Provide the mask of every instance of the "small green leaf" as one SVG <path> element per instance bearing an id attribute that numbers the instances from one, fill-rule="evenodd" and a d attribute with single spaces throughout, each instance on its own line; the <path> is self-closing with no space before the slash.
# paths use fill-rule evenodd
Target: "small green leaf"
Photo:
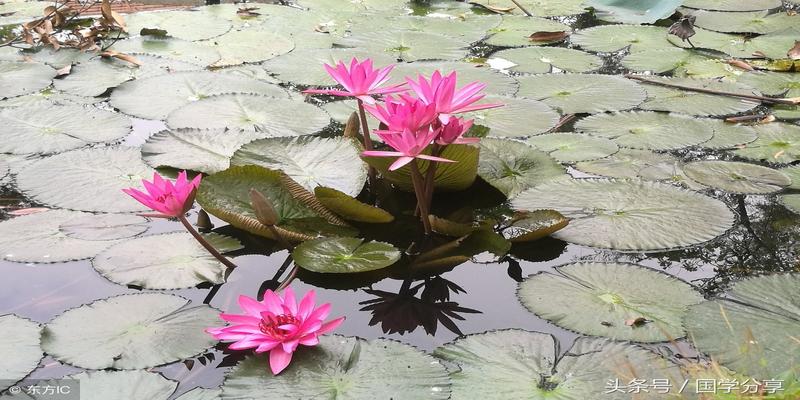
<path id="1" fill-rule="evenodd" d="M 393 264 L 401 258 L 401 252 L 389 244 L 375 241 L 365 242 L 364 239 L 356 238 L 339 237 L 337 238 L 323 238 L 307 241 L 297 246 L 292 253 L 295 263 L 305 269 L 320 273 L 353 273 L 370 271 L 387 267 Z"/>
<path id="2" fill-rule="evenodd" d="M 387 223 L 394 220 L 394 216 L 386 211 L 378 207 L 363 203 L 352 197 L 342 192 L 332 188 L 319 186 L 314 189 L 314 193 L 320 203 L 330 210 L 348 220 L 369 223 Z"/>

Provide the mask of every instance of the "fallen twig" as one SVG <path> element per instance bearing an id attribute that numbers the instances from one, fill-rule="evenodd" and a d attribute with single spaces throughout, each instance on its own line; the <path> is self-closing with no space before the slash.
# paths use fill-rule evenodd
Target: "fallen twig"
<path id="1" fill-rule="evenodd" d="M 713 90 L 714 89 L 701 88 L 679 85 L 663 82 L 650 80 L 640 76 L 628 74 L 624 77 L 648 84 L 684 90 L 716 95 L 741 98 L 759 101 L 772 104 L 795 105 L 800 105 L 800 97 L 790 98 L 776 98 L 761 96 L 738 93 Z"/>

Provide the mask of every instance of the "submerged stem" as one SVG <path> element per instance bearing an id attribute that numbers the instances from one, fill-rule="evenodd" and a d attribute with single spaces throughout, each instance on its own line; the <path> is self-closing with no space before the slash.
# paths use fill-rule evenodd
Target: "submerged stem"
<path id="1" fill-rule="evenodd" d="M 207 251 L 214 257 L 222 263 L 227 267 L 232 269 L 238 266 L 232 262 L 224 256 L 207 241 L 192 225 L 186 218 L 184 215 L 178 216 L 178 218 L 185 228 Z"/>

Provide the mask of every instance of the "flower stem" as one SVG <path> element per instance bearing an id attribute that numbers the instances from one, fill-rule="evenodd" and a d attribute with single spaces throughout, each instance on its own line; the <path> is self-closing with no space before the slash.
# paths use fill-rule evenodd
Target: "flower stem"
<path id="1" fill-rule="evenodd" d="M 431 228 L 429 218 L 429 211 L 425 199 L 425 182 L 419 170 L 416 159 L 410 163 L 412 174 L 412 180 L 420 212 L 420 215 L 426 235 L 431 234 Z"/>
<path id="2" fill-rule="evenodd" d="M 225 257 L 206 240 L 191 224 L 184 215 L 178 216 L 178 218 L 185 228 L 207 251 L 214 257 L 222 263 L 229 268 L 235 268 L 238 266 Z"/>
<path id="3" fill-rule="evenodd" d="M 364 149 L 368 151 L 373 149 L 373 146 L 368 125 L 368 123 L 365 110 L 361 99 L 357 99 L 358 111 L 360 120 L 360 124 L 362 129 Z M 368 168 L 368 174 L 369 182 L 372 183 L 375 177 L 375 169 L 370 165 Z"/>
<path id="4" fill-rule="evenodd" d="M 776 98 L 738 93 L 713 90 L 711 89 L 701 88 L 679 85 L 663 82 L 650 80 L 639 76 L 629 74 L 624 77 L 648 84 L 702 93 L 724 96 L 741 98 L 755 100 L 767 103 L 790 105 L 800 105 L 800 98 Z"/>
<path id="5" fill-rule="evenodd" d="M 530 17 L 534 16 L 524 7 L 516 0 L 511 0 L 522 12 L 526 14 L 526 16 Z"/>
<path id="6" fill-rule="evenodd" d="M 298 267 L 296 264 L 292 269 L 287 277 L 275 290 L 275 292 L 279 292 L 291 284 L 291 283 L 296 277 L 298 271 Z"/>

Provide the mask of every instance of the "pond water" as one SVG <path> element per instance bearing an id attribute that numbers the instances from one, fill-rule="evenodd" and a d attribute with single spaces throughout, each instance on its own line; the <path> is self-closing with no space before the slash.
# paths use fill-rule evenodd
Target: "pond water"
<path id="1" fill-rule="evenodd" d="M 218 76 L 234 70 L 225 79 L 231 79 L 231 93 L 252 93 L 253 98 L 243 98 L 256 103 L 269 98 L 265 104 L 275 104 L 275 112 L 264 117 L 253 112 L 253 118 L 287 118 L 289 127 L 314 125 L 316 116 L 297 105 L 303 102 L 298 90 L 311 86 L 323 86 L 315 82 L 325 78 L 320 60 L 340 56 L 334 52 L 328 55 L 319 50 L 339 46 L 356 47 L 359 56 L 373 56 L 381 60 L 399 55 L 402 74 L 429 73 L 432 68 L 455 68 L 467 79 L 489 77 L 488 98 L 504 100 L 510 110 L 506 115 L 475 114 L 478 123 L 490 125 L 489 135 L 503 139 L 485 139 L 491 145 L 492 140 L 527 139 L 529 145 L 539 148 L 535 155 L 522 154 L 534 167 L 512 165 L 510 175 L 524 175 L 550 164 L 560 165 L 551 159 L 544 163 L 539 157 L 546 152 L 557 159 L 556 150 L 568 149 L 567 136 L 552 139 L 563 143 L 548 144 L 528 138 L 547 132 L 578 132 L 604 141 L 586 145 L 587 149 L 600 152 L 598 156 L 563 162 L 559 167 L 573 178 L 604 182 L 593 178 L 608 176 L 620 182 L 633 177 L 635 182 L 660 181 L 655 188 L 664 192 L 647 192 L 639 186 L 621 187 L 621 193 L 649 200 L 686 201 L 684 205 L 669 204 L 640 210 L 642 217 L 634 223 L 640 234 L 631 236 L 628 228 L 612 229 L 605 225 L 593 225 L 597 231 L 561 233 L 531 242 L 514 243 L 506 254 L 498 254 L 490 244 L 471 255 L 471 260 L 453 266 L 437 267 L 441 274 L 413 275 L 399 267 L 391 267 L 391 271 L 354 274 L 322 274 L 301 270 L 291 286 L 300 294 L 315 289 L 318 303 L 331 303 L 331 317 L 346 316 L 346 321 L 334 333 L 367 339 L 388 338 L 410 345 L 429 353 L 462 336 L 512 328 L 552 335 L 561 347 L 555 347 L 560 354 L 567 353 L 574 341 L 585 336 L 580 323 L 568 330 L 549 321 L 562 319 L 556 314 L 542 319 L 530 311 L 530 304 L 520 300 L 523 291 L 520 282 L 535 274 L 555 275 L 553 267 L 583 262 L 635 264 L 664 273 L 688 283 L 703 297 L 710 300 L 722 296 L 738 282 L 762 275 L 773 275 L 792 283 L 800 269 L 797 257 L 800 235 L 800 217 L 796 200 L 789 198 L 799 186 L 789 180 L 800 175 L 790 170 L 774 179 L 770 172 L 741 170 L 727 173 L 719 184 L 719 173 L 703 184 L 691 180 L 687 175 L 702 177 L 713 173 L 703 169 L 693 172 L 686 166 L 704 160 L 718 160 L 764 166 L 772 169 L 789 168 L 800 159 L 800 128 L 793 124 L 800 115 L 795 107 L 779 107 L 715 96 L 698 99 L 694 92 L 685 91 L 686 103 L 649 85 L 615 81 L 576 83 L 571 81 L 549 82 L 547 76 L 562 76 L 562 72 L 593 78 L 597 73 L 615 75 L 644 71 L 650 71 L 675 76 L 675 84 L 692 87 L 691 78 L 703 86 L 725 91 L 754 92 L 735 83 L 755 81 L 737 78 L 746 72 L 720 62 L 728 54 L 734 57 L 748 58 L 742 54 L 756 50 L 768 52 L 767 47 L 732 49 L 719 42 L 726 39 L 711 22 L 698 17 L 698 27 L 709 23 L 708 31 L 702 30 L 696 40 L 703 49 L 687 50 L 681 40 L 666 40 L 665 32 L 672 20 L 657 23 L 658 34 L 650 34 L 644 26 L 624 24 L 619 32 L 591 31 L 593 27 L 607 25 L 590 15 L 571 16 L 570 4 L 578 2 L 534 1 L 528 7 L 538 7 L 536 22 L 526 22 L 523 15 L 498 16 L 484 9 L 458 2 L 439 2 L 398 6 L 392 1 L 366 1 L 361 5 L 366 9 L 338 10 L 329 2 L 320 0 L 307 3 L 315 11 L 296 15 L 291 12 L 275 11 L 279 6 L 270 5 L 254 20 L 241 20 L 236 14 L 237 7 L 208 8 L 194 15 L 176 13 L 170 23 L 155 17 L 130 16 L 130 25 L 136 27 L 160 26 L 179 39 L 156 39 L 177 47 L 163 52 L 158 45 L 137 42 L 135 38 L 120 41 L 115 48 L 137 55 L 145 62 L 161 63 L 167 71 L 198 71 L 195 64 L 207 58 L 207 53 L 186 44 L 205 41 L 203 49 L 214 48 L 222 57 L 212 64 Z M 109 198 L 104 182 L 98 184 L 96 196 L 60 199 L 58 192 L 70 194 L 92 192 L 90 184 L 73 191 L 59 182 L 48 191 L 30 183 L 31 178 L 45 180 L 69 173 L 94 179 L 118 169 L 120 174 L 129 174 L 132 187 L 138 183 L 140 169 L 134 173 L 124 169 L 130 164 L 86 166 L 86 175 L 82 175 L 84 166 L 80 159 L 57 164 L 65 172 L 37 169 L 39 159 L 51 154 L 65 154 L 73 149 L 110 147 L 138 152 L 140 148 L 150 146 L 160 132 L 171 129 L 220 128 L 227 124 L 239 124 L 240 114 L 226 120 L 226 104 L 219 103 L 203 108 L 190 109 L 207 101 L 202 95 L 191 101 L 155 101 L 183 88 L 170 83 L 148 84 L 161 75 L 157 72 L 131 72 L 123 62 L 90 60 L 65 48 L 63 59 L 43 51 L 31 58 L 38 63 L 48 63 L 56 69 L 63 62 L 75 63 L 72 73 L 34 91 L 22 91 L 0 102 L 0 117 L 7 121 L 18 112 L 29 125 L 37 119 L 25 115 L 24 108 L 48 107 L 66 104 L 112 111 L 118 115 L 149 115 L 155 118 L 130 117 L 130 133 L 103 140 L 84 140 L 83 145 L 73 145 L 63 138 L 55 147 L 40 137 L 31 137 L 29 147 L 23 136 L 0 132 L 0 139 L 8 142 L 0 150 L 0 168 L 10 165 L 8 177 L 0 169 L 0 213 L 2 224 L 39 215 L 34 208 L 122 212 L 140 211 L 125 202 L 125 195 L 119 191 L 119 206 L 97 207 L 97 203 Z M 15 262 L 13 251 L 47 253 L 49 248 L 37 248 L 37 242 L 18 244 L 10 237 L 14 232 L 5 229 L 0 244 L 5 260 L 0 260 L 0 315 L 13 314 L 44 325 L 72 309 L 115 296 L 147 292 L 176 294 L 191 300 L 192 304 L 206 304 L 229 313 L 241 312 L 237 301 L 240 295 L 256 297 L 266 288 L 275 288 L 274 274 L 290 255 L 287 251 L 278 249 L 273 241 L 231 227 L 212 214 L 215 232 L 238 239 L 244 247 L 226 254 L 239 266 L 227 275 L 223 284 L 215 285 L 207 282 L 188 289 L 166 290 L 151 290 L 114 283 L 99 273 L 92 264 L 93 255 L 63 258 L 80 260 L 44 263 L 38 262 Z M 547 200 L 547 194 L 526 191 L 542 183 L 560 190 L 559 176 L 550 180 L 545 171 L 529 180 L 525 186 L 508 189 L 498 177 L 486 171 L 482 163 L 478 168 L 480 178 L 466 190 L 436 194 L 432 214 L 452 217 L 467 207 L 478 221 L 511 218 L 511 206 L 520 209 L 519 204 L 536 204 L 538 208 L 554 208 L 577 221 L 576 215 L 602 215 L 615 207 L 604 208 L 602 194 L 596 205 L 576 206 L 566 185 L 563 197 Z M 173 399 L 196 387 L 215 389 L 222 384 L 231 367 L 242 361 L 247 353 L 228 350 L 226 345 L 219 344 L 201 355 L 168 363 L 148 370 L 162 373 L 164 377 L 180 382 Z M 787 357 L 794 359 L 800 356 L 800 346 L 785 339 L 796 335 L 800 320 L 797 301 L 797 287 L 793 286 L 794 293 L 759 293 L 756 297 L 769 304 L 758 309 L 771 314 L 770 303 L 783 311 L 773 311 L 781 316 L 768 337 L 757 337 L 769 346 L 783 346 L 778 349 L 770 348 L 765 360 L 783 365 Z M 413 216 L 413 196 L 398 190 L 394 196 L 399 201 L 397 221 L 386 228 L 376 224 L 355 224 L 367 237 L 390 242 L 400 250 L 418 238 L 405 232 L 418 233 Z M 187 151 L 188 156 L 180 157 L 181 148 L 172 141 L 170 151 L 158 148 L 152 152 L 163 151 L 162 158 L 144 158 L 153 167 L 175 167 L 161 170 L 173 174 L 176 169 L 191 169 L 190 165 L 212 166 L 220 152 L 228 165 L 233 151 L 226 155 L 225 147 L 201 142 L 201 152 Z M 639 345 L 663 357 L 671 363 L 699 365 L 717 357 L 704 355 L 684 339 L 676 341 L 667 333 L 661 340 L 633 340 Z M 753 138 L 725 140 L 726 130 L 717 125 L 724 116 L 769 114 L 774 111 L 779 120 L 753 128 Z M 319 97 L 305 102 L 322 106 L 336 122 L 306 128 L 327 137 L 339 137 L 343 127 L 341 123 L 353 109 L 338 103 L 330 103 L 331 98 Z M 46 354 L 29 376 L 33 379 L 58 378 L 85 370 Z M 796 384 L 798 363 L 792 363 L 787 375 L 779 375 L 769 368 L 770 376 L 760 375 L 725 357 L 724 347 L 719 358 L 722 364 L 745 377 L 755 376 L 761 379 L 781 379 L 786 388 Z M 315 27 L 316 31 L 292 30 L 284 35 L 294 41 L 294 51 L 282 49 L 279 42 L 285 37 L 263 27 L 267 23 L 290 25 L 291 18 L 299 18 L 299 25 Z M 377 33 L 381 22 L 409 25 L 401 30 L 407 36 L 398 49 L 388 45 L 398 44 Z M 146 222 L 147 230 L 144 236 L 183 231 L 179 222 L 152 218 Z M 748 40 L 772 35 L 770 43 L 783 41 L 798 32 L 775 28 L 761 30 L 747 36 Z M 538 32 L 556 32 L 575 30 L 572 38 L 535 43 L 525 36 Z M 772 95 L 795 93 L 800 89 L 789 85 L 783 92 L 772 89 L 774 81 L 765 84 L 751 83 L 760 93 Z M 44 245 L 49 245 L 61 227 L 57 227 L 55 231 L 31 234 L 24 229 L 19 232 L 22 237 L 35 237 Z M 706 12 L 757 12 L 771 8 L 785 15 L 795 6 L 788 3 L 780 8 L 758 5 L 750 9 Z M 229 96 L 227 87 L 213 88 L 213 83 L 198 80 L 197 85 L 207 85 L 212 100 Z M 567 303 L 576 293 L 548 293 L 542 302 Z M 648 282 L 621 275 L 611 277 L 635 287 L 647 288 Z M 140 248 L 138 258 L 145 259 L 155 252 L 170 252 L 168 246 L 161 248 Z M 444 20 L 444 15 L 468 20 L 452 26 L 422 20 Z M 576 308 L 569 312 L 588 320 L 597 317 L 580 308 L 584 303 L 576 301 Z M 703 193 L 702 201 L 693 204 L 696 197 L 669 197 L 680 188 L 680 193 Z M 676 297 L 674 306 L 685 313 L 685 306 L 700 304 L 699 295 L 697 301 L 685 303 Z M 581 395 L 602 397 L 603 387 L 594 387 Z M 639 138 L 637 129 L 650 132 L 665 129 L 666 133 Z M 0 63 L 16 63 L 15 55 L 0 53 Z M 660 208 L 673 209 L 672 220 L 661 220 Z M 785 72 L 769 72 L 769 74 L 784 74 L 799 83 L 797 69 Z M 212 72 L 175 72 L 186 76 L 186 86 L 193 86 L 196 82 L 187 75 Z M 751 184 L 739 193 L 730 186 L 742 181 Z M 346 34 L 338 31 L 344 19 L 349 21 L 351 32 Z M 362 172 L 348 170 L 338 177 L 339 181 L 353 180 L 348 175 Z M 575 117 L 553 130 L 560 117 L 568 115 Z M 104 246 L 137 240 L 141 235 L 137 234 Z M 196 204 L 187 218 L 196 221 L 200 206 Z M 395 20 L 410 11 L 421 19 Z M 620 115 L 630 117 L 632 121 L 602 120 Z M 280 95 L 266 92 L 278 85 L 286 92 Z M 433 241 L 437 245 L 453 240 L 438 235 Z M 510 61 L 502 71 L 492 70 L 486 65 L 500 65 Z M 258 52 L 256 42 L 268 48 L 269 56 Z M 663 121 L 664 111 L 673 111 L 679 115 Z M 115 122 L 108 120 L 100 129 L 108 132 Z M 696 0 L 699 9 L 716 2 Z M 419 60 L 435 59 L 440 53 L 444 61 L 434 63 Z M 718 146 L 702 144 L 718 139 L 725 143 Z M 497 147 L 496 152 L 510 151 L 512 159 L 516 154 L 511 149 Z M 36 80 L 34 71 L 19 78 Z M 464 43 L 471 43 L 469 51 L 459 52 Z M 546 49 L 570 49 L 573 53 L 562 53 Z M 276 128 L 263 121 L 267 129 L 287 129 L 284 125 Z M 88 329 L 98 325 L 98 321 L 87 321 Z M 501 7 L 490 1 L 482 1 L 491 8 Z M 215 33 L 214 21 L 225 27 Z M 553 91 L 551 95 L 534 95 L 539 91 Z M 212 174 L 227 168 L 209 167 Z M 603 382 L 615 377 L 610 373 L 599 380 Z M 631 210 L 620 206 L 619 216 Z M 176 157 L 176 163 L 163 162 L 170 157 Z M 683 293 L 664 287 L 665 293 Z M 795 29 L 800 17 L 792 15 Z M 362 194 L 359 199 L 369 201 L 370 195 Z M 265 137 L 284 135 L 270 131 Z M 359 13 L 376 17 L 376 23 Z M 777 18 L 768 24 L 785 24 Z M 185 28 L 193 23 L 199 24 L 194 30 Z M 239 398 L 227 392 L 222 398 Z M 559 311 L 538 309 L 540 314 Z M 624 341 L 636 337 L 611 337 Z M 443 39 L 438 43 L 425 43 L 436 38 Z M 523 49 L 530 53 L 516 52 L 507 49 Z M 267 364 L 263 363 L 264 376 L 268 375 Z M 599 92 L 583 91 L 594 86 Z M 265 87 L 247 88 L 248 83 Z M 753 142 L 760 145 L 749 153 Z M 487 150 L 482 146 L 481 163 Z M 710 107 L 708 103 L 715 103 L 721 110 Z M 614 151 L 601 150 L 610 144 Z M 641 322 L 633 320 L 631 330 Z M 139 81 L 146 83 L 136 86 L 130 84 Z M 684 330 L 679 318 L 678 331 Z M 179 51 L 174 49 L 184 45 L 189 46 Z M 763 190 L 765 184 L 775 189 Z M 745 135 L 750 131 L 731 133 Z M 775 182 L 785 177 L 786 183 Z M 714 198 L 714 203 L 701 203 Z M 189 107 L 190 112 L 178 115 Z M 629 109 L 641 110 L 626 114 Z M 575 278 L 582 285 L 591 285 Z M 227 36 L 239 31 L 239 36 Z M 169 60 L 170 55 L 181 59 Z M 435 245 L 427 242 L 428 249 Z"/>

